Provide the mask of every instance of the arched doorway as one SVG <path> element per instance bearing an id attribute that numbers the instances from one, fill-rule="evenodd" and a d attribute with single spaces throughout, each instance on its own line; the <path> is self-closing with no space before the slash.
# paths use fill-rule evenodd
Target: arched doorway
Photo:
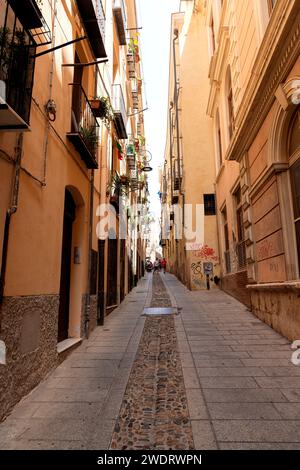
<path id="1" fill-rule="evenodd" d="M 69 321 L 70 299 L 71 275 L 72 242 L 73 226 L 76 216 L 76 205 L 70 191 L 66 188 L 65 193 L 63 228 L 62 250 L 61 259 L 61 267 L 60 290 L 60 298 L 58 320 L 58 342 L 61 342 L 69 337 Z"/>

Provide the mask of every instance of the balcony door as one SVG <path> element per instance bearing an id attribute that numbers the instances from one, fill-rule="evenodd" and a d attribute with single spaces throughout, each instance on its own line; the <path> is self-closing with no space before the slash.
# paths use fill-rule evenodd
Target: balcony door
<path id="1" fill-rule="evenodd" d="M 63 223 L 63 237 L 62 244 L 61 267 L 60 292 L 60 298 L 58 322 L 58 343 L 68 338 L 69 334 L 69 319 L 70 297 L 71 273 L 72 243 L 73 224 L 76 214 L 76 205 L 70 192 L 66 189 L 65 194 L 64 218 Z"/>

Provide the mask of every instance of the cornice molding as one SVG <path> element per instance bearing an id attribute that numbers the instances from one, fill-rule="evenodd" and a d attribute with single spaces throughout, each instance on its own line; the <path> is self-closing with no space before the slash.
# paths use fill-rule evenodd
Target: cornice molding
<path id="1" fill-rule="evenodd" d="M 270 21 L 253 68 L 252 74 L 236 118 L 236 129 L 227 152 L 227 158 L 230 160 L 235 160 L 239 161 L 244 153 L 248 148 L 263 122 L 273 103 L 279 84 L 283 82 L 296 60 L 300 52 L 300 17 L 299 6 L 297 0 L 289 0 L 282 2 L 278 2 Z"/>
<path id="2" fill-rule="evenodd" d="M 290 164 L 286 163 L 274 163 L 268 167 L 265 171 L 259 178 L 252 186 L 250 192 L 249 190 L 249 195 L 251 198 L 255 197 L 258 193 L 264 186 L 267 181 L 275 174 L 281 173 L 288 170 Z"/>

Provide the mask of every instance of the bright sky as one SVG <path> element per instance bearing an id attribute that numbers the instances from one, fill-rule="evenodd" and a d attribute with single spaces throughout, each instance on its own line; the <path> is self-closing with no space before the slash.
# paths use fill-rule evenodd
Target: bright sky
<path id="1" fill-rule="evenodd" d="M 153 158 L 150 164 L 154 170 L 149 174 L 151 198 L 151 209 L 158 217 L 160 214 L 160 205 L 158 197 L 159 186 L 158 175 L 158 166 L 162 164 L 164 155 L 167 126 L 168 98 L 169 60 L 171 13 L 179 11 L 179 0 L 136 0 L 139 22 L 142 29 L 140 32 L 140 37 L 142 52 L 142 59 L 148 109 L 144 114 L 145 120 L 145 127 L 147 143 L 147 149 L 152 153 Z"/>

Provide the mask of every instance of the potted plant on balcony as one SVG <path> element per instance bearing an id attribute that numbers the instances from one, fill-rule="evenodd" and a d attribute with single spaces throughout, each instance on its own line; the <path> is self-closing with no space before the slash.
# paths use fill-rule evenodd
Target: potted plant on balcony
<path id="1" fill-rule="evenodd" d="M 94 127 L 85 127 L 81 126 L 79 129 L 81 135 L 83 139 L 87 145 L 89 147 L 94 151 L 95 151 L 99 141 L 98 136 L 96 132 L 96 128 Z"/>
<path id="2" fill-rule="evenodd" d="M 109 98 L 107 97 L 101 96 L 103 97 L 97 97 L 89 102 L 93 111 L 94 116 L 101 119 L 108 125 L 109 125 L 113 117 L 113 113 Z"/>

